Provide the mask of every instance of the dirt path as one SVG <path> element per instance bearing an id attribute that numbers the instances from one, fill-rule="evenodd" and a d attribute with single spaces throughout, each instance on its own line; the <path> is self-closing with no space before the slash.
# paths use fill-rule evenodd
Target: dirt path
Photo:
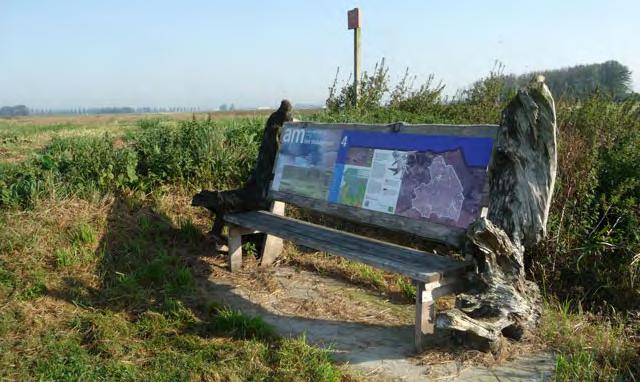
<path id="1" fill-rule="evenodd" d="M 492 368 L 477 366 L 463 366 L 456 360 L 444 359 L 428 363 L 415 356 L 413 344 L 413 305 L 391 303 L 381 296 L 334 278 L 285 266 L 261 270 L 250 264 L 243 271 L 233 274 L 225 271 L 223 258 L 209 260 L 213 270 L 207 282 L 201 285 L 208 293 L 226 304 L 247 314 L 261 316 L 283 336 L 306 335 L 307 340 L 313 343 L 331 347 L 337 360 L 350 364 L 372 380 L 393 380 L 414 381 L 437 380 L 472 381 L 538 381 L 548 379 L 553 372 L 554 362 L 551 354 L 539 353 Z"/>

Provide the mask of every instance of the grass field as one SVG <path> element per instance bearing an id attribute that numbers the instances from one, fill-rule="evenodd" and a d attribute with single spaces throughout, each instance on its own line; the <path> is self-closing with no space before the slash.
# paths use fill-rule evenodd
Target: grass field
<path id="1" fill-rule="evenodd" d="M 212 252 L 204 237 L 210 223 L 206 212 L 189 207 L 190 197 L 197 189 L 236 187 L 248 174 L 256 154 L 260 130 L 266 119 L 266 114 L 197 116 L 181 115 L 35 117 L 0 120 L 0 354 L 0 379 L 17 380 L 256 380 L 321 381 L 364 379 L 331 360 L 330 353 L 307 343 L 304 338 L 280 339 L 260 317 L 245 316 L 208 297 L 203 287 L 207 267 L 201 260 Z M 573 300 L 552 276 L 538 280 L 546 294 L 545 316 L 533 341 L 558 352 L 557 380 L 621 380 L 638 378 L 640 327 L 630 314 L 583 310 L 577 295 Z M 387 295 L 395 294 L 410 304 L 415 292 L 408 279 L 328 256 L 309 256 L 294 252 L 287 261 L 294 266 L 339 276 L 356 284 Z M 313 114 L 304 117 L 325 120 L 410 120 L 394 115 Z M 564 199 L 568 178 L 561 178 L 560 198 Z M 551 224 L 562 225 L 556 218 Z"/>
<path id="2" fill-rule="evenodd" d="M 41 197 L 33 209 L 2 208 L 0 214 L 0 379 L 25 380 L 350 380 L 357 378 L 331 362 L 329 353 L 307 344 L 304 339 L 281 339 L 258 317 L 248 317 L 204 296 L 194 271 L 199 258 L 211 254 L 211 248 L 202 237 L 209 224 L 207 214 L 189 207 L 190 193 L 182 187 L 166 187 L 153 192 L 101 193 L 94 189 L 75 195 L 58 193 Z M 126 137 L 144 129 L 145 123 L 135 123 L 139 117 L 28 118 L 0 121 L 0 163 L 18 164 L 41 156 L 51 142 L 90 138 L 101 140 L 106 133 L 116 146 L 126 146 Z M 161 115 L 145 118 L 169 129 L 187 116 Z M 239 119 L 257 120 L 259 126 L 266 119 L 262 114 Z M 225 129 L 239 122 L 226 116 Z"/>

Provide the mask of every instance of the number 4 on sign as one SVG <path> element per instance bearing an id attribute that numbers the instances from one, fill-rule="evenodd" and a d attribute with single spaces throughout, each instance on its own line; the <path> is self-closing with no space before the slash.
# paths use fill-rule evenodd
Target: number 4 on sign
<path id="1" fill-rule="evenodd" d="M 344 136 L 341 142 L 341 146 L 346 147 L 348 143 L 348 137 L 346 136 Z"/>

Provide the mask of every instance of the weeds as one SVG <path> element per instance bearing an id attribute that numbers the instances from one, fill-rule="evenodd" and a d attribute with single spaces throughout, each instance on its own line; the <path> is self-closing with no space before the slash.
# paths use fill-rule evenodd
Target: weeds
<path id="1" fill-rule="evenodd" d="M 56 249 L 54 253 L 54 258 L 55 256 L 56 263 L 59 268 L 64 268 L 75 264 L 79 262 L 79 260 L 76 252 L 71 250 L 63 249 Z"/>
<path id="2" fill-rule="evenodd" d="M 237 311 L 226 308 L 219 311 L 210 324 L 210 330 L 239 339 L 269 339 L 275 337 L 275 333 L 271 327 L 264 322 L 260 316 L 249 317 Z"/>
<path id="3" fill-rule="evenodd" d="M 401 294 L 409 301 L 415 300 L 416 296 L 416 288 L 413 282 L 405 277 L 401 276 L 396 276 L 395 283 Z"/>
<path id="4" fill-rule="evenodd" d="M 275 353 L 276 373 L 274 376 L 276 380 L 297 380 L 320 381 L 339 381 L 342 373 L 332 364 L 330 354 L 328 350 L 316 348 L 308 345 L 304 336 L 296 339 L 286 339 L 282 341 L 279 350 Z"/>
<path id="5" fill-rule="evenodd" d="M 71 244 L 75 245 L 79 245 L 90 244 L 94 243 L 96 239 L 93 229 L 88 223 L 82 223 L 72 229 L 69 233 L 69 237 Z"/>
<path id="6" fill-rule="evenodd" d="M 635 380 L 640 374 L 640 366 L 637 362 L 638 356 L 636 346 L 630 336 L 631 327 L 627 326 L 625 320 L 620 317 L 607 318 L 594 316 L 588 313 L 581 312 L 578 306 L 568 301 L 561 303 L 552 301 L 546 304 L 544 317 L 540 328 L 541 334 L 559 353 L 556 368 L 556 378 L 561 381 L 622 380 Z"/>

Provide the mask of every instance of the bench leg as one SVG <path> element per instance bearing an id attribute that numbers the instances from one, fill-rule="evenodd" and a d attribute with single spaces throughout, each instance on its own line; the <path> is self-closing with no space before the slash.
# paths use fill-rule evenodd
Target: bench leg
<path id="1" fill-rule="evenodd" d="M 282 252 L 283 248 L 283 241 L 282 239 L 272 235 L 265 235 L 265 238 L 263 244 L 260 266 L 268 266 L 272 264 Z M 272 205 L 271 212 L 277 215 L 284 216 L 285 214 L 285 203 L 276 201 Z"/>
<path id="2" fill-rule="evenodd" d="M 242 264 L 242 228 L 234 226 L 229 226 L 228 248 L 230 268 L 231 272 L 234 272 L 240 269 Z"/>
<path id="3" fill-rule="evenodd" d="M 416 350 L 421 353 L 424 349 L 423 342 L 425 337 L 434 333 L 435 325 L 436 308 L 434 299 L 432 297 L 430 285 L 417 281 L 416 284 L 416 310 L 415 333 L 415 340 Z"/>

